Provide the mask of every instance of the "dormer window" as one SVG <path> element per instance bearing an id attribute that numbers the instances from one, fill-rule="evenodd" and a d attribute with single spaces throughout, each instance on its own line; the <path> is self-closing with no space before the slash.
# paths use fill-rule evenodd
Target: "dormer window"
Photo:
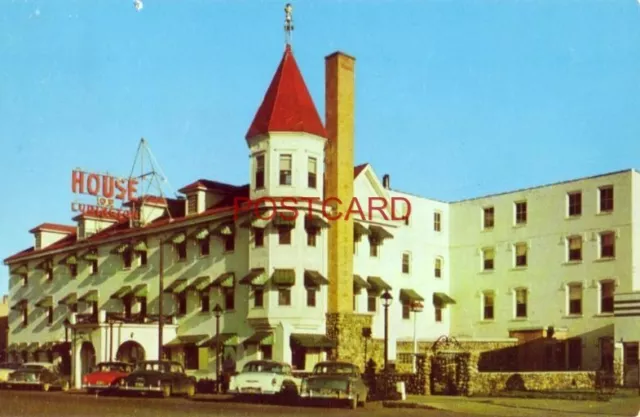
<path id="1" fill-rule="evenodd" d="M 35 245 L 36 249 L 41 249 L 42 245 L 42 238 L 41 233 L 36 233 L 35 236 Z"/>
<path id="2" fill-rule="evenodd" d="M 292 185 L 292 154 L 284 154 L 280 155 L 279 182 L 280 185 Z"/>
<path id="3" fill-rule="evenodd" d="M 264 155 L 258 155 L 256 157 L 255 180 L 255 188 L 260 189 L 264 188 L 265 168 L 265 159 Z"/>
<path id="4" fill-rule="evenodd" d="M 196 193 L 194 193 L 187 196 L 187 213 L 190 214 L 194 214 L 198 212 L 198 197 Z"/>

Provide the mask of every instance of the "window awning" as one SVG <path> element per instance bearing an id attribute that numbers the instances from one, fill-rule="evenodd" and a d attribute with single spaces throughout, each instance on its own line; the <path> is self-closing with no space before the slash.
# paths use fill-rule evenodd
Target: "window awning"
<path id="1" fill-rule="evenodd" d="M 59 300 L 58 304 L 61 305 L 69 305 L 77 303 L 77 292 L 73 292 L 68 294 L 60 300 Z"/>
<path id="2" fill-rule="evenodd" d="M 258 286 L 264 286 L 268 280 L 268 277 L 264 268 L 254 268 L 249 271 L 249 273 L 242 278 L 239 282 L 240 284 Z"/>
<path id="3" fill-rule="evenodd" d="M 117 254 L 121 254 L 130 249 L 131 249 L 131 247 L 130 243 L 126 242 L 128 243 L 122 243 L 118 245 L 113 249 L 113 253 Z"/>
<path id="4" fill-rule="evenodd" d="M 383 280 L 382 278 L 374 276 L 370 276 L 366 279 L 369 285 L 371 290 L 375 292 L 381 292 L 389 290 L 392 290 L 392 287 Z"/>
<path id="5" fill-rule="evenodd" d="M 210 236 L 210 232 L 208 228 L 206 227 L 202 227 L 198 229 L 197 229 L 193 235 L 193 237 L 197 240 L 202 240 L 206 239 Z"/>
<path id="6" fill-rule="evenodd" d="M 146 242 L 143 240 L 139 240 L 133 245 L 133 249 L 137 252 L 147 252 L 148 250 Z"/>
<path id="7" fill-rule="evenodd" d="M 330 226 L 328 222 L 321 216 L 317 214 L 312 214 L 312 216 L 305 215 L 305 228 L 309 229 L 310 228 L 316 228 L 320 229 L 325 228 L 329 228 Z"/>
<path id="8" fill-rule="evenodd" d="M 272 275 L 271 280 L 274 285 L 279 286 L 291 286 L 295 285 L 295 269 L 275 269 Z"/>
<path id="9" fill-rule="evenodd" d="M 318 272 L 314 270 L 304 270 L 304 283 L 305 287 L 318 287 L 322 285 L 328 285 L 329 281 L 323 275 Z"/>
<path id="10" fill-rule="evenodd" d="M 217 277 L 212 283 L 211 286 L 219 286 L 225 288 L 233 288 L 235 279 L 235 274 L 232 272 L 226 272 Z"/>
<path id="11" fill-rule="evenodd" d="M 221 236 L 230 236 L 234 234 L 235 232 L 235 226 L 233 222 L 234 221 L 227 221 L 220 224 L 213 229 L 212 233 Z"/>
<path id="12" fill-rule="evenodd" d="M 98 253 L 97 249 L 94 248 L 89 250 L 82 255 L 82 258 L 89 261 L 93 261 L 98 259 Z"/>
<path id="13" fill-rule="evenodd" d="M 364 288 L 365 289 L 369 289 L 370 287 L 369 283 L 362 278 L 361 276 L 354 274 L 353 277 L 353 281 L 354 291 L 358 292 L 359 291 Z"/>
<path id="14" fill-rule="evenodd" d="M 202 276 L 197 278 L 192 282 L 188 285 L 187 290 L 193 291 L 200 292 L 207 290 L 211 285 L 211 281 L 210 277 L 206 276 Z"/>
<path id="15" fill-rule="evenodd" d="M 421 302 L 425 301 L 424 300 L 424 298 L 418 294 L 415 290 L 411 289 L 402 289 L 401 288 L 399 297 L 400 301 L 404 304 L 411 304 Z"/>
<path id="16" fill-rule="evenodd" d="M 294 228 L 296 221 L 296 216 L 294 212 L 278 212 L 273 218 L 272 222 L 274 226 L 279 227 L 285 227 Z"/>
<path id="17" fill-rule="evenodd" d="M 273 210 L 261 210 L 258 214 L 252 211 L 240 225 L 240 227 L 247 228 L 257 228 L 264 229 L 270 224 L 273 217 Z"/>
<path id="18" fill-rule="evenodd" d="M 176 294 L 182 293 L 186 288 L 187 286 L 187 280 L 182 278 L 174 280 L 170 285 L 168 285 L 164 290 L 164 292 Z"/>
<path id="19" fill-rule="evenodd" d="M 244 340 L 243 345 L 273 345 L 273 333 L 266 331 L 258 331 L 248 338 Z"/>
<path id="20" fill-rule="evenodd" d="M 42 297 L 35 305 L 36 307 L 43 308 L 48 308 L 53 306 L 53 300 L 52 296 L 44 296 L 46 297 Z"/>
<path id="21" fill-rule="evenodd" d="M 90 290 L 77 300 L 79 301 L 90 302 L 97 302 L 98 300 L 98 291 L 96 290 Z"/>
<path id="22" fill-rule="evenodd" d="M 27 301 L 26 299 L 22 299 L 17 302 L 10 308 L 13 310 L 22 310 L 27 305 Z"/>
<path id="23" fill-rule="evenodd" d="M 371 225 L 369 228 L 371 234 L 380 240 L 389 239 L 393 238 L 393 235 L 385 229 L 383 227 L 375 225 Z"/>
<path id="24" fill-rule="evenodd" d="M 202 342 L 198 346 L 202 347 L 207 346 L 214 349 L 216 345 L 231 346 L 238 346 L 237 338 L 237 334 L 233 333 L 222 333 L 217 336 L 216 335 Z"/>
<path id="25" fill-rule="evenodd" d="M 28 273 L 28 269 L 27 265 L 23 264 L 15 268 L 10 271 L 10 274 L 17 275 L 25 275 Z"/>
<path id="26" fill-rule="evenodd" d="M 367 227 L 362 224 L 355 221 L 353 223 L 354 231 L 354 235 L 357 239 L 364 235 L 369 235 L 370 231 Z"/>
<path id="27" fill-rule="evenodd" d="M 53 268 L 53 263 L 51 259 L 48 259 L 43 261 L 36 266 L 36 269 L 45 270 L 50 269 L 48 268 Z"/>
<path id="28" fill-rule="evenodd" d="M 199 334 L 197 335 L 184 335 L 178 336 L 163 346 L 168 347 L 180 347 L 188 345 L 196 345 L 209 337 L 205 334 Z"/>
<path id="29" fill-rule="evenodd" d="M 142 298 L 147 297 L 148 291 L 148 285 L 146 284 L 138 284 L 133 288 L 132 293 L 134 297 L 137 297 Z"/>
<path id="30" fill-rule="evenodd" d="M 31 342 L 26 348 L 27 351 L 30 352 L 37 352 L 39 347 L 39 343 L 37 342 Z"/>
<path id="31" fill-rule="evenodd" d="M 112 294 L 110 298 L 115 299 L 121 299 L 131 295 L 132 290 L 130 286 L 126 285 L 128 286 L 123 286 L 118 289 L 117 291 Z"/>
<path id="32" fill-rule="evenodd" d="M 434 304 L 438 304 L 438 303 L 443 305 L 446 304 L 456 304 L 455 300 L 454 300 L 446 294 L 444 293 L 439 292 L 435 292 L 433 295 L 433 302 Z"/>
<path id="33" fill-rule="evenodd" d="M 61 260 L 60 264 L 67 265 L 76 265 L 78 262 L 77 257 L 75 254 L 71 254 Z"/>
<path id="34" fill-rule="evenodd" d="M 322 349 L 335 348 L 336 346 L 336 342 L 330 339 L 324 334 L 291 334 L 290 340 L 291 344 L 299 347 L 306 348 L 318 348 Z"/>
<path id="35" fill-rule="evenodd" d="M 184 231 L 180 231 L 172 236 L 170 239 L 170 241 L 174 244 L 179 244 L 183 243 L 186 239 L 186 234 Z"/>

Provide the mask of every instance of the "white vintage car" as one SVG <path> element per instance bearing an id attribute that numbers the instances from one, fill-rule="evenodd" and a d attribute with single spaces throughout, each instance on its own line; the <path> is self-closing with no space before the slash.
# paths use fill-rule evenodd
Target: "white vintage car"
<path id="1" fill-rule="evenodd" d="M 7 363 L 0 363 L 0 382 L 7 381 L 9 374 L 13 372 L 20 367 L 20 364 L 16 363 L 11 363 L 5 362 Z"/>
<path id="2" fill-rule="evenodd" d="M 286 397 L 297 398 L 302 379 L 293 376 L 291 366 L 285 363 L 268 360 L 257 360 L 248 362 L 243 368 L 241 372 L 231 378 L 229 385 L 229 393 L 240 395 L 280 395 Z"/>

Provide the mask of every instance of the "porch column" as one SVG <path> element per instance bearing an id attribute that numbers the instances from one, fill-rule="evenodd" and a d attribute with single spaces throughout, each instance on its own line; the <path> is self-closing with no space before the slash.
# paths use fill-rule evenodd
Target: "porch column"
<path id="1" fill-rule="evenodd" d="M 619 342 L 614 342 L 614 359 L 613 361 L 615 385 L 620 387 L 624 385 L 624 354 L 623 343 Z"/>
<path id="2" fill-rule="evenodd" d="M 81 377 L 82 377 L 81 373 L 82 369 L 81 360 L 81 354 L 80 356 L 82 340 L 75 335 L 74 336 L 71 345 L 72 352 L 71 353 L 71 372 L 72 378 L 71 385 L 73 388 L 80 389 L 82 381 Z"/>

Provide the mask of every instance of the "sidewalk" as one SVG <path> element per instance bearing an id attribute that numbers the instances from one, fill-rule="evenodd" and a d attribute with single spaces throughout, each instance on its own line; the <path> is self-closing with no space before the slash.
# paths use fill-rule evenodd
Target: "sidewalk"
<path id="1" fill-rule="evenodd" d="M 438 396 L 408 396 L 406 401 L 393 401 L 385 402 L 385 407 L 417 408 L 426 408 L 481 415 L 508 417 L 537 417 L 541 416 L 566 417 L 588 416 L 595 417 L 637 417 L 640 409 L 640 397 L 613 397 L 610 402 L 543 399 L 501 398 L 494 397 L 490 398 L 472 397 Z"/>

